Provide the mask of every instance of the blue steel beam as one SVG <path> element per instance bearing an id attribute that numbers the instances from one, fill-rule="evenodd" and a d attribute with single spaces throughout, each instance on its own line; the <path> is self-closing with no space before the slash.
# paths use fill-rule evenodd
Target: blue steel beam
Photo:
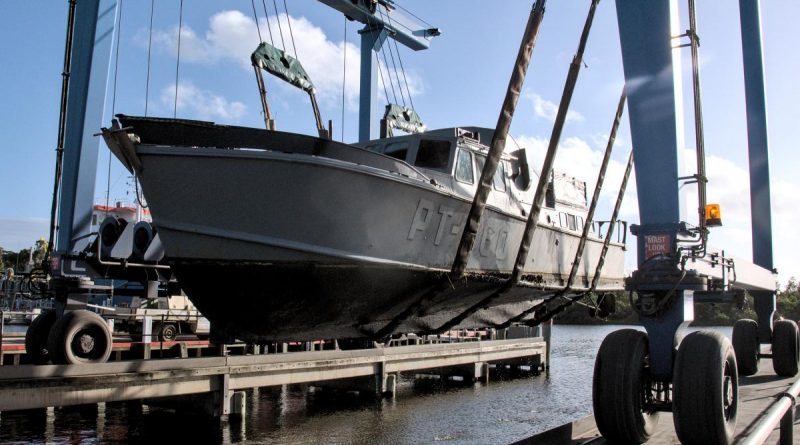
<path id="1" fill-rule="evenodd" d="M 762 52 L 760 6 L 760 0 L 739 0 L 746 105 L 750 180 L 752 248 L 754 263 L 769 270 L 773 269 L 772 233 L 769 170 L 769 155 L 764 74 Z M 771 341 L 773 315 L 776 308 L 775 294 L 771 292 L 754 292 L 755 308 L 758 316 L 759 338 L 763 344 Z"/>
<path id="2" fill-rule="evenodd" d="M 72 47 L 72 68 L 68 93 L 62 180 L 58 204 L 58 229 L 55 250 L 68 252 L 76 250 L 81 240 L 85 240 L 90 231 L 100 139 L 94 135 L 102 125 L 105 108 L 106 89 L 108 81 L 112 44 L 115 28 L 117 0 L 79 0 L 76 7 L 74 35 Z"/>
<path id="3" fill-rule="evenodd" d="M 424 50 L 428 48 L 432 39 L 440 34 L 439 30 L 397 10 L 392 0 L 332 0 L 319 0 L 320 2 L 341 12 L 352 19 L 366 25 L 360 32 L 361 36 L 361 63 L 359 109 L 359 142 L 365 142 L 379 137 L 378 127 L 375 121 L 378 111 L 377 74 L 373 64 L 372 53 L 379 51 L 388 37 L 414 50 Z"/>
<path id="4" fill-rule="evenodd" d="M 638 251 L 638 265 L 642 265 L 652 253 L 653 246 L 658 246 L 661 253 L 675 252 L 678 229 L 681 222 L 679 190 L 678 143 L 678 112 L 675 104 L 682 99 L 676 92 L 674 75 L 671 20 L 673 12 L 670 0 L 616 0 L 616 6 L 624 72 L 629 103 L 629 116 L 635 167 L 641 226 L 636 228 Z M 674 289 L 674 303 L 668 306 L 665 312 L 654 316 L 639 316 L 648 333 L 651 373 L 655 378 L 670 380 L 677 332 L 693 319 L 693 292 Z M 649 247 L 645 247 L 648 238 L 658 240 Z"/>

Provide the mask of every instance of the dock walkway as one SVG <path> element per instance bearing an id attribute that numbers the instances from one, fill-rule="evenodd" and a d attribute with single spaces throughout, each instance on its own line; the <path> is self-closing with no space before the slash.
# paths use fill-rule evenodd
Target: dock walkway
<path id="1" fill-rule="evenodd" d="M 103 402 L 203 395 L 211 396 L 210 414 L 222 416 L 231 414 L 234 391 L 252 388 L 359 378 L 373 379 L 373 387 L 377 393 L 392 392 L 398 373 L 427 369 L 466 366 L 477 379 L 487 372 L 487 364 L 519 360 L 543 361 L 546 353 L 546 343 L 540 336 L 535 338 L 405 346 L 345 351 L 321 351 L 217 357 L 127 361 L 84 365 L 25 365 L 0 367 L 0 411 L 29 409 Z"/>

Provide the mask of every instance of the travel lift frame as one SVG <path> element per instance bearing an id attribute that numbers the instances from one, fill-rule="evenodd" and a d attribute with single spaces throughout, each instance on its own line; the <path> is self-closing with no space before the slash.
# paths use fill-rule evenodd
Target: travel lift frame
<path id="1" fill-rule="evenodd" d="M 797 324 L 789 320 L 774 321 L 776 288 L 772 259 L 771 220 L 767 130 L 759 0 L 739 0 L 745 84 L 750 173 L 753 264 L 707 247 L 704 157 L 697 57 L 697 38 L 693 0 L 689 0 L 690 29 L 684 35 L 679 27 L 678 0 L 615 0 L 627 91 L 641 225 L 630 228 L 637 237 L 638 268 L 625 283 L 646 333 L 626 329 L 612 333 L 603 341 L 596 361 L 593 386 L 594 413 L 598 427 L 605 438 L 626 443 L 643 443 L 654 430 L 659 411 L 672 411 L 677 434 L 682 443 L 725 444 L 732 442 L 738 402 L 738 374 L 751 375 L 757 372 L 758 357 L 771 356 L 776 373 L 785 377 L 797 374 L 800 355 Z M 733 328 L 733 345 L 719 333 L 699 331 L 680 338 L 679 332 L 693 320 L 693 302 L 742 301 L 744 289 L 754 297 L 758 321 L 740 320 Z M 691 45 L 698 159 L 697 174 L 680 178 L 679 149 L 682 136 L 680 47 Z M 681 219 L 681 184 L 697 183 L 699 227 L 691 227 Z M 772 355 L 762 354 L 760 344 L 772 344 Z M 690 45 L 675 45 L 675 38 L 689 37 Z"/>
<path id="2" fill-rule="evenodd" d="M 627 333 L 609 335 L 601 349 L 600 359 L 609 348 L 617 349 L 617 373 L 636 383 L 633 390 L 611 376 L 604 381 L 605 362 L 598 360 L 595 373 L 595 402 L 608 391 L 615 392 L 616 405 L 600 402 L 609 419 L 624 418 L 631 427 L 618 427 L 597 418 L 605 436 L 639 442 L 650 433 L 655 411 L 674 409 L 681 434 L 705 434 L 700 429 L 725 433 L 735 419 L 736 372 L 731 370 L 725 341 L 713 335 L 688 335 L 676 352 L 677 332 L 692 319 L 692 301 L 720 301 L 735 298 L 731 284 L 743 286 L 754 296 L 759 323 L 737 323 L 734 334 L 737 355 L 752 364 L 760 356 L 759 342 L 787 350 L 782 341 L 797 341 L 780 321 L 771 326 L 775 307 L 775 288 L 772 264 L 767 140 L 758 0 L 740 0 L 750 156 L 754 262 L 760 267 L 724 256 L 724 252 L 707 250 L 704 257 L 690 255 L 678 266 L 672 258 L 681 253 L 682 239 L 699 235 L 681 221 L 679 206 L 678 147 L 678 111 L 672 37 L 680 32 L 670 25 L 677 16 L 676 0 L 655 0 L 648 2 L 616 0 L 629 105 L 641 223 L 636 229 L 639 270 L 628 286 L 637 293 L 638 309 L 656 309 L 640 318 L 649 335 Z M 127 267 L 105 266 L 101 272 L 82 253 L 88 243 L 99 143 L 92 135 L 102 122 L 110 68 L 111 44 L 115 36 L 117 0 L 80 0 L 75 7 L 75 38 L 71 43 L 72 59 L 79 61 L 69 75 L 62 186 L 59 196 L 57 244 L 50 265 L 55 282 L 70 283 L 57 290 L 56 306 L 59 317 L 86 303 L 69 304 L 76 289 L 78 297 L 91 292 L 94 279 L 108 276 L 107 268 L 125 276 Z M 367 26 L 361 32 L 361 84 L 359 141 L 375 138 L 377 132 L 372 123 L 377 107 L 377 76 L 372 64 L 372 54 L 390 37 L 415 50 L 426 49 L 432 37 L 440 34 L 436 28 L 402 27 L 374 15 L 376 0 L 319 0 Z M 728 378 L 705 384 L 728 409 L 706 411 L 680 386 L 684 380 L 701 381 L 719 373 Z M 698 347 L 710 345 L 720 355 L 714 362 L 705 351 L 702 360 L 694 360 Z M 153 285 L 164 279 L 162 275 L 144 283 L 150 295 L 154 293 Z M 704 428 L 692 426 L 691 418 L 697 418 Z M 381 5 L 392 7 L 391 0 L 379 0 Z M 715 427 L 705 427 L 708 416 Z M 695 175 L 698 182 L 706 181 L 703 175 Z"/>

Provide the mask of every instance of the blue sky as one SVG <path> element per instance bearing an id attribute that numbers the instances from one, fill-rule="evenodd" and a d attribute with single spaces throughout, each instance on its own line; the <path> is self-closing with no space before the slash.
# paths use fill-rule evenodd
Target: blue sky
<path id="1" fill-rule="evenodd" d="M 0 73 L 0 246 L 19 250 L 47 233 L 57 128 L 60 79 L 68 1 L 3 0 L 0 38 L 5 64 Z M 416 52 L 400 48 L 417 110 L 430 128 L 463 125 L 494 126 L 532 0 L 493 2 L 474 0 L 397 0 L 401 4 L 443 31 L 428 51 Z M 709 159 L 709 200 L 722 203 L 725 227 L 712 232 L 712 244 L 749 259 L 750 249 L 746 135 L 737 1 L 698 3 L 706 142 Z M 184 6 L 178 116 L 256 127 L 262 127 L 257 89 L 247 56 L 258 43 L 250 0 L 186 0 Z M 797 150 L 800 58 L 794 34 L 800 3 L 792 0 L 767 0 L 762 5 L 770 131 L 776 264 L 783 279 L 800 274 L 800 261 L 795 258 L 792 247 L 800 244 L 800 179 L 796 173 L 800 158 Z M 572 107 L 573 112 L 564 132 L 557 167 L 593 181 L 623 81 L 614 1 L 600 3 Z M 333 119 L 336 138 L 341 136 L 343 48 L 348 58 L 344 129 L 347 142 L 357 138 L 357 26 L 348 21 L 345 46 L 343 15 L 313 0 L 288 0 L 299 56 L 318 88 L 323 119 Z M 511 134 L 529 148 L 540 153 L 552 128 L 552 115 L 590 2 L 550 2 Z M 150 1 L 123 0 L 115 112 L 137 115 L 144 113 Z M 172 116 L 179 0 L 158 0 L 155 6 L 149 99 L 149 115 Z M 268 78 L 267 85 L 279 129 L 313 134 L 312 114 L 304 94 Z M 621 130 L 600 218 L 605 218 L 631 141 L 626 122 Z M 110 179 L 112 200 L 129 200 L 126 173 L 114 160 Z M 108 151 L 101 146 L 96 196 L 101 203 L 106 195 Z M 624 218 L 637 221 L 634 190 L 625 199 Z M 691 114 L 687 113 L 685 148 L 692 148 Z M 688 88 L 688 49 L 683 56 Z M 267 1 L 275 35 L 275 13 Z M 110 123 L 110 99 L 105 120 L 98 127 Z M 258 14 L 263 21 L 264 11 L 257 0 Z M 682 5 L 682 23 L 687 23 L 685 9 Z M 691 109 L 687 88 L 685 107 Z"/>

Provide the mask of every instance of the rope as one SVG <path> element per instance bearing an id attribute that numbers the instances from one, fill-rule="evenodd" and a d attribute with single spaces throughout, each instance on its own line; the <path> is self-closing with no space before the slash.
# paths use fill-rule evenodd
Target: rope
<path id="1" fill-rule="evenodd" d="M 257 29 L 259 39 L 259 43 L 260 43 L 264 41 L 261 34 L 260 30 L 260 26 L 258 20 L 255 4 L 255 0 L 251 0 L 251 5 L 253 10 L 253 14 L 255 22 Z"/>
<path id="2" fill-rule="evenodd" d="M 409 85 L 406 74 L 404 68 L 397 41 L 394 39 L 392 39 L 394 44 L 403 77 L 407 92 L 410 104 L 412 109 L 416 109 L 415 108 Z M 390 15 L 390 11 L 387 10 L 386 15 L 390 26 L 394 26 Z M 398 82 L 399 84 L 399 77 Z"/>
<path id="3" fill-rule="evenodd" d="M 398 88 L 400 91 L 401 99 L 405 108 L 406 104 L 405 98 L 403 92 L 402 85 L 400 82 L 400 78 L 397 69 L 397 67 L 394 56 L 394 52 L 392 50 L 392 45 L 391 42 L 388 46 L 394 72 L 396 78 L 397 78 Z M 380 14 L 383 20 L 384 14 L 383 12 L 379 7 L 378 10 Z M 388 22 L 388 11 L 386 12 L 387 17 L 386 21 Z M 387 68 L 388 71 L 388 65 Z"/>
<path id="4" fill-rule="evenodd" d="M 346 93 L 346 65 L 347 43 L 347 24 L 348 20 L 347 17 L 344 17 L 344 32 L 343 55 L 343 70 L 342 93 L 342 99 L 341 122 L 341 141 L 344 142 L 345 111 Z"/>
<path id="5" fill-rule="evenodd" d="M 273 3 L 278 24 L 281 40 L 282 46 L 284 53 L 286 52 L 286 48 L 284 39 L 282 31 L 282 27 L 280 19 L 277 5 L 276 0 L 273 0 Z"/>
<path id="6" fill-rule="evenodd" d="M 380 63 L 380 58 L 376 51 L 375 57 L 377 64 L 379 73 L 385 94 L 387 104 L 391 103 L 389 99 L 388 92 L 386 85 L 385 79 L 384 79 Z M 378 27 L 373 25 L 369 15 L 367 15 L 367 25 L 370 29 L 374 30 L 378 30 Z M 387 69 L 388 71 L 388 66 Z"/>
<path id="7" fill-rule="evenodd" d="M 391 73 L 386 56 L 386 51 L 383 50 L 383 44 L 379 50 L 379 53 L 383 54 L 384 63 L 386 64 L 387 72 L 387 76 L 388 76 L 390 80 L 390 84 L 393 95 L 394 101 L 394 103 L 398 103 L 396 93 L 394 87 L 394 81 L 391 75 Z"/>
<path id="8" fill-rule="evenodd" d="M 115 53 L 114 79 L 114 83 L 112 97 L 112 117 L 115 113 L 116 100 L 117 84 L 118 72 L 119 58 L 119 52 L 121 31 L 121 27 L 123 4 L 123 0 L 119 0 L 119 13 L 117 21 L 117 35 Z"/>
<path id="9" fill-rule="evenodd" d="M 117 24 L 117 35 L 115 51 L 114 80 L 112 99 L 112 119 L 115 114 L 116 106 L 117 80 L 118 78 L 119 52 L 121 36 L 121 29 L 123 6 L 123 0 L 119 0 L 119 12 Z M 107 179 L 107 183 L 106 198 L 105 202 L 106 206 L 106 214 L 107 214 L 109 205 L 111 165 L 112 161 L 110 151 L 108 154 Z"/>
<path id="10" fill-rule="evenodd" d="M 176 66 L 175 87 L 174 110 L 174 118 L 178 117 L 177 116 L 178 88 L 180 59 L 181 36 L 182 28 L 182 22 L 183 0 L 180 0 L 179 19 L 178 39 L 177 44 L 177 59 Z M 138 200 L 138 194 L 137 197 Z"/>
<path id="11" fill-rule="evenodd" d="M 265 0 L 262 0 L 262 4 L 265 14 L 265 19 L 267 23 L 268 30 L 270 38 L 270 42 L 273 47 L 275 46 L 270 24 L 269 21 L 269 16 L 266 5 Z"/>
<path id="12" fill-rule="evenodd" d="M 151 0 L 150 23 L 148 44 L 147 63 L 146 91 L 144 116 L 147 117 L 148 113 L 149 93 L 150 79 L 151 59 L 152 37 L 153 26 L 154 8 L 154 4 L 155 0 Z"/>
<path id="13" fill-rule="evenodd" d="M 297 51 L 295 44 L 295 40 L 293 36 L 293 34 L 290 14 L 289 14 L 287 5 L 286 0 L 283 0 L 285 10 L 290 33 L 290 36 L 292 44 L 293 49 L 295 54 L 295 58 L 299 61 L 300 60 Z"/>

